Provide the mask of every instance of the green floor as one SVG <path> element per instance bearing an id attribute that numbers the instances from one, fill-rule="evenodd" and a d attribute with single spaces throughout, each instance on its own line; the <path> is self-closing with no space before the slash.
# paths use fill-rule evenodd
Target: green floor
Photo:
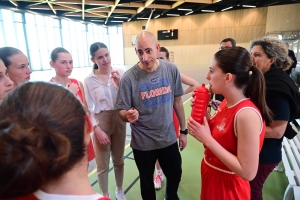
<path id="1" fill-rule="evenodd" d="M 188 136 L 188 141 L 186 149 L 181 153 L 182 157 L 182 171 L 183 169 L 182 177 L 178 192 L 179 196 L 182 200 L 194 200 L 199 199 L 200 193 L 201 182 L 200 173 L 200 163 L 203 157 L 203 145 L 190 136 Z M 140 193 L 139 177 L 137 169 L 133 157 L 132 150 L 128 145 L 125 150 L 125 168 L 123 188 L 126 194 L 127 200 L 138 200 L 142 199 Z M 264 200 L 282 200 L 283 198 L 284 192 L 287 186 L 288 182 L 284 172 L 273 171 L 267 180 L 264 186 L 263 190 L 263 194 Z M 114 182 L 114 173 L 112 169 L 109 174 L 109 191 L 113 200 L 115 196 L 114 192 L 116 188 Z M 89 178 L 92 185 L 96 192 L 100 192 L 99 186 L 97 180 L 97 174 L 95 170 L 89 174 Z M 163 187 L 159 190 L 156 193 L 157 200 L 163 200 L 165 192 L 165 182 L 163 182 Z M 189 101 L 184 104 L 186 118 L 189 117 L 191 110 Z"/>

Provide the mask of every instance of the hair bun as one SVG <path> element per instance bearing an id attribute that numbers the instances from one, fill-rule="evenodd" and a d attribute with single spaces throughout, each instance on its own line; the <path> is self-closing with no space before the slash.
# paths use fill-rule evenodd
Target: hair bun
<path id="1" fill-rule="evenodd" d="M 43 179 L 45 171 L 40 168 L 40 164 L 33 152 L 40 154 L 44 152 L 40 149 L 37 149 L 30 146 L 26 136 L 29 133 L 25 130 L 22 130 L 18 124 L 11 123 L 8 121 L 1 121 L 0 124 L 0 175 L 1 179 L 0 184 L 0 198 L 5 197 L 21 196 L 22 195 L 34 192 L 36 190 L 41 186 L 45 179 Z M 28 183 L 23 185 L 19 182 Z"/>
<path id="2" fill-rule="evenodd" d="M 0 197 L 8 195 L 18 196 L 34 192 L 46 181 L 56 175 L 54 171 L 56 167 L 66 163 L 68 159 L 70 151 L 70 144 L 67 138 L 60 134 L 46 131 L 48 130 L 38 130 L 33 126 L 30 128 L 24 129 L 18 124 L 7 121 L 0 121 L 0 175 L 1 179 L 0 184 Z M 6 191 L 15 191 L 15 194 L 6 194 Z M 25 184 L 20 184 L 20 182 L 27 183 Z"/>

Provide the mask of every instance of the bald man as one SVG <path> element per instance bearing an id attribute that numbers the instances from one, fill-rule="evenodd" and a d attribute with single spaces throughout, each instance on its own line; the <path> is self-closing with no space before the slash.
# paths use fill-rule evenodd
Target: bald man
<path id="1" fill-rule="evenodd" d="M 157 59 L 157 54 L 160 50 L 160 46 L 157 42 L 155 37 L 151 32 L 144 31 L 137 35 L 135 49 L 136 53 L 140 61 L 126 72 L 121 79 L 117 98 L 116 107 L 119 111 L 120 117 L 125 121 L 130 123 L 132 131 L 132 136 L 131 145 L 136 164 L 139 171 L 140 179 L 141 196 L 145 200 L 155 200 L 156 198 L 153 180 L 153 174 L 156 160 L 158 160 L 167 179 L 166 193 L 165 200 L 179 200 L 177 193 L 182 173 L 181 164 L 181 156 L 179 151 L 173 123 L 172 109 L 174 108 L 179 120 L 181 131 L 179 142 L 179 146 L 181 150 L 185 149 L 187 140 L 186 136 L 187 132 L 185 121 L 183 105 L 181 97 L 184 93 L 181 82 L 180 73 L 177 67 L 172 63 L 163 60 Z"/>

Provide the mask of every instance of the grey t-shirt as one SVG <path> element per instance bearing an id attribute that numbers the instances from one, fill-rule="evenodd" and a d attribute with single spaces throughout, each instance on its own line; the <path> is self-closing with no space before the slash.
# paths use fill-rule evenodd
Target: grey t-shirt
<path id="1" fill-rule="evenodd" d="M 116 109 L 124 110 L 128 110 L 134 107 L 139 111 L 139 118 L 136 122 L 131 124 L 132 134 L 131 147 L 138 150 L 145 151 L 164 148 L 175 143 L 176 141 L 176 136 L 173 123 L 172 111 L 174 102 L 174 97 L 182 96 L 184 93 L 181 82 L 180 73 L 176 66 L 172 63 L 160 59 L 160 64 L 154 72 L 147 72 L 143 70 L 136 64 L 123 75 L 121 80 L 116 103 Z"/>

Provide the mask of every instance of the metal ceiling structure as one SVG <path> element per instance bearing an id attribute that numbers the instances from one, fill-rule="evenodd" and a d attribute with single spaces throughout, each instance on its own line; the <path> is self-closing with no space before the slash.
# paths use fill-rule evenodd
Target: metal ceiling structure
<path id="1" fill-rule="evenodd" d="M 96 23 L 100 25 L 114 26 L 122 24 L 123 22 L 140 20 L 144 20 L 151 17 L 151 19 L 158 18 L 172 17 L 199 14 L 211 12 L 221 12 L 229 10 L 249 9 L 255 7 L 262 7 L 289 4 L 300 3 L 300 0 L 221 0 L 141 0 L 137 1 L 135 0 L 2 0 L 0 2 L 0 6 L 11 8 L 16 8 L 22 10 L 30 10 L 41 14 L 54 15 L 60 17 L 65 17 L 70 19 Z"/>

